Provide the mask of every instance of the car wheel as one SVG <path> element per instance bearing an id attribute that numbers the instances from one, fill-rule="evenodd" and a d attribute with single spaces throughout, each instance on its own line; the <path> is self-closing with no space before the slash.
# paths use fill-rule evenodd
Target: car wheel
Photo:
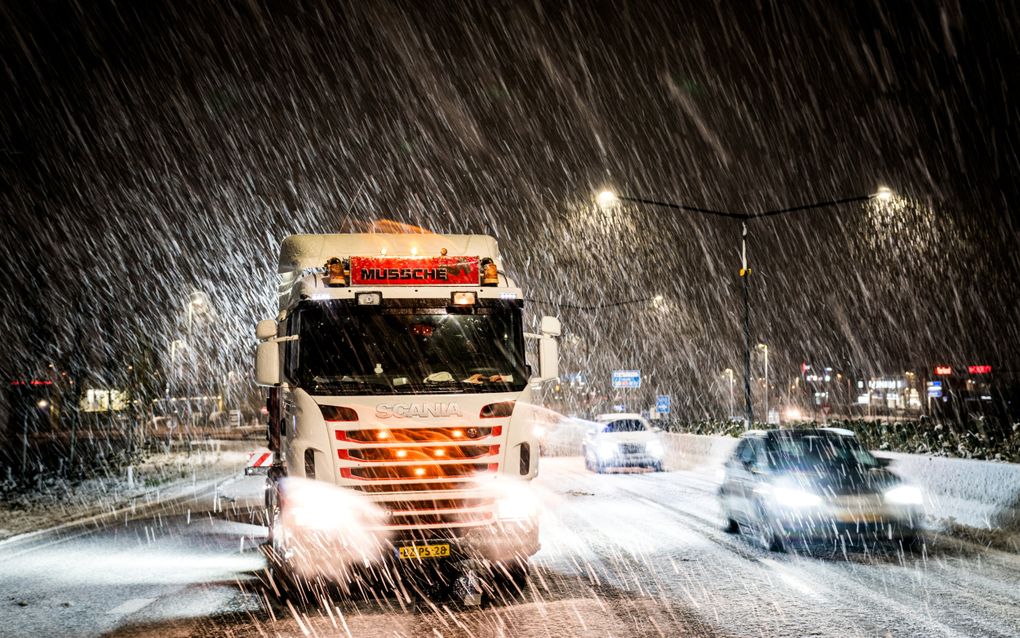
<path id="1" fill-rule="evenodd" d="M 771 520 L 762 504 L 758 503 L 755 509 L 756 513 L 754 524 L 754 536 L 757 541 L 770 552 L 775 552 L 780 553 L 785 551 L 785 546 L 782 538 L 776 526 Z"/>
<path id="2" fill-rule="evenodd" d="M 652 468 L 654 472 L 662 472 L 664 471 L 664 467 L 662 462 L 658 462 L 653 465 Z"/>
<path id="3" fill-rule="evenodd" d="M 724 528 L 725 532 L 731 534 L 740 534 L 740 527 L 737 521 L 727 515 L 726 524 Z"/>
<path id="4" fill-rule="evenodd" d="M 926 542 L 924 536 L 920 534 L 912 534 L 902 538 L 900 541 L 900 545 L 905 552 L 916 553 L 923 553 L 926 548 Z"/>

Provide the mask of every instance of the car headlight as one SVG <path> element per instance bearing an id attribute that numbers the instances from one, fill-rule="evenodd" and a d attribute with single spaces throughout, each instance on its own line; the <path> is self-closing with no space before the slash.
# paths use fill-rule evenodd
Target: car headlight
<path id="1" fill-rule="evenodd" d="M 611 457 L 616 455 L 618 447 L 616 443 L 610 442 L 603 442 L 598 445 L 597 450 L 599 457 Z"/>
<path id="2" fill-rule="evenodd" d="M 664 450 L 661 441 L 657 440 L 651 440 L 646 444 L 645 449 L 647 454 L 654 457 L 662 457 Z"/>
<path id="3" fill-rule="evenodd" d="M 898 505 L 923 505 L 923 495 L 920 489 L 916 487 L 908 485 L 900 485 L 885 492 L 884 497 L 885 501 L 891 504 Z"/>
<path id="4" fill-rule="evenodd" d="M 521 493 L 499 498 L 496 503 L 498 518 L 502 520 L 524 520 L 534 518 L 537 514 L 537 506 L 533 496 L 526 493 Z"/>
<path id="5" fill-rule="evenodd" d="M 780 487 L 776 487 L 773 491 L 773 496 L 777 504 L 783 507 L 792 508 L 807 508 L 820 506 L 823 502 L 821 497 L 817 494 L 800 489 Z"/>

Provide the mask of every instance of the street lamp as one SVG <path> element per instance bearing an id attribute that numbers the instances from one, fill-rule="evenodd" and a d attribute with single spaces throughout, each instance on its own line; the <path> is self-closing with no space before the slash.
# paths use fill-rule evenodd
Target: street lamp
<path id="1" fill-rule="evenodd" d="M 769 369 L 768 364 L 768 352 L 769 350 L 767 344 L 759 343 L 755 348 L 763 353 L 764 357 L 764 404 L 765 420 L 768 424 L 768 414 L 769 416 L 768 403 L 769 390 L 768 373 Z"/>
<path id="2" fill-rule="evenodd" d="M 207 294 L 203 292 L 197 291 L 190 294 L 187 307 L 188 313 L 187 317 L 188 327 L 188 339 L 190 343 L 192 339 L 193 317 L 196 310 L 206 307 L 208 304 L 209 299 Z"/>
<path id="3" fill-rule="evenodd" d="M 745 428 L 750 428 L 753 422 L 750 363 L 751 350 L 749 280 L 751 269 L 748 265 L 746 248 L 748 229 L 748 223 L 754 220 L 814 209 L 831 207 L 877 199 L 883 202 L 890 202 L 894 196 L 893 191 L 883 185 L 875 193 L 826 200 L 775 209 L 753 212 L 737 212 L 712 209 L 625 195 L 620 195 L 610 190 L 604 190 L 597 195 L 596 202 L 603 209 L 615 206 L 622 202 L 626 202 L 708 215 L 716 217 L 739 220 L 741 224 L 740 246 L 741 266 L 738 272 L 740 279 L 743 299 L 744 369 Z"/>

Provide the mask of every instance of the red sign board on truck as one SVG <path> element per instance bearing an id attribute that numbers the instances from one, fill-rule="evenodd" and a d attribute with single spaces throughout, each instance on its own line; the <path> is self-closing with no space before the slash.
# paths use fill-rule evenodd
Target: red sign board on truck
<path id="1" fill-rule="evenodd" d="M 972 365 L 968 367 L 968 373 L 973 375 L 986 374 L 990 374 L 992 371 L 992 365 Z"/>
<path id="2" fill-rule="evenodd" d="M 477 286 L 480 282 L 479 257 L 356 257 L 352 256 L 350 262 L 351 285 L 468 285 Z"/>
<path id="3" fill-rule="evenodd" d="M 947 376 L 952 375 L 953 370 L 952 366 L 944 365 L 935 366 L 934 371 L 935 376 Z"/>

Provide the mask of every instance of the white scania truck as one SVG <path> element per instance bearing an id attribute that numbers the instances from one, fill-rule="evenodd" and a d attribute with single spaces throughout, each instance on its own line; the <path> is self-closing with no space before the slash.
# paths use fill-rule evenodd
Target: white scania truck
<path id="1" fill-rule="evenodd" d="M 268 389 L 268 439 L 275 460 L 268 477 L 266 500 L 273 568 L 289 575 L 321 574 L 333 580 L 351 580 L 368 569 L 388 574 L 417 570 L 459 574 L 458 586 L 489 573 L 523 582 L 529 557 L 539 549 L 536 509 L 529 481 L 537 475 L 539 450 L 530 398 L 532 382 L 556 376 L 556 337 L 561 329 L 555 317 L 542 318 L 540 335 L 525 335 L 522 291 L 505 276 L 495 240 L 489 236 L 414 234 L 291 235 L 283 241 L 279 263 L 279 315 L 257 325 L 256 382 Z M 525 360 L 525 336 L 539 339 L 540 374 L 532 374 Z"/>

